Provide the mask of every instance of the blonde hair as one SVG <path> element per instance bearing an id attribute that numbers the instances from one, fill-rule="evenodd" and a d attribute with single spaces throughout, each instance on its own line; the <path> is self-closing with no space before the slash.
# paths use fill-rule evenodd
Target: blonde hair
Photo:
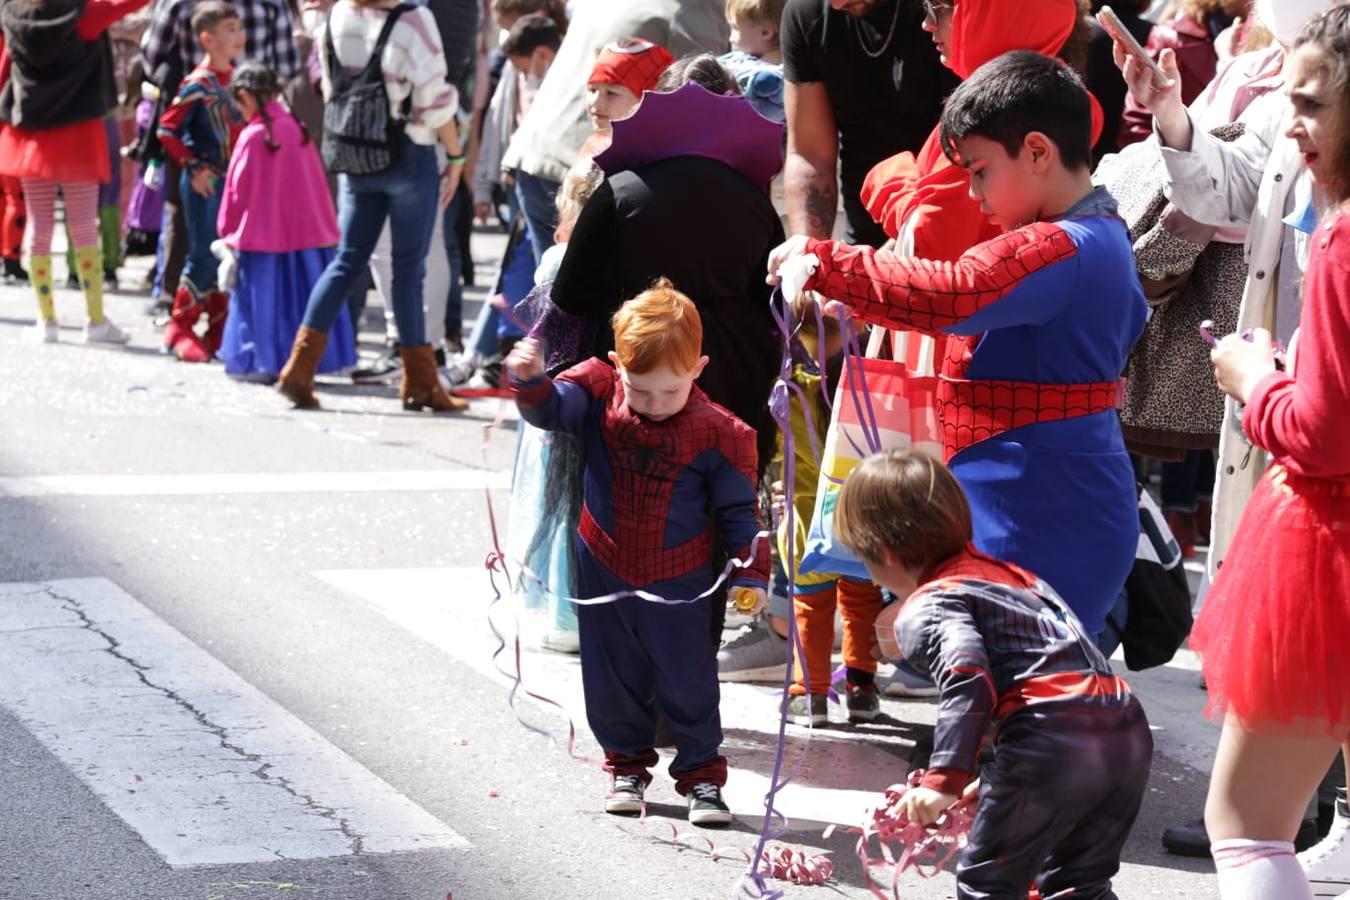
<path id="1" fill-rule="evenodd" d="M 882 562 L 890 555 L 907 568 L 921 572 L 960 553 L 972 539 L 973 527 L 969 503 L 960 485 L 947 467 L 924 452 L 906 448 L 884 451 L 863 461 L 848 477 L 838 497 L 834 515 L 835 536 L 842 544 L 866 562 Z"/>
<path id="2" fill-rule="evenodd" d="M 667 278 L 661 278 L 649 289 L 623 304 L 612 319 L 616 357 L 620 366 L 635 374 L 646 374 L 666 364 L 677 373 L 687 373 L 695 368 L 701 355 L 703 330 L 700 315 L 691 299 L 677 290 Z"/>
<path id="3" fill-rule="evenodd" d="M 779 29 L 783 14 L 785 4 L 784 0 L 727 0 L 725 8 L 725 14 L 729 22 L 735 22 L 737 18 L 745 17 L 757 22 L 765 22 L 773 25 L 775 30 Z"/>
<path id="4" fill-rule="evenodd" d="M 555 232 L 555 243 L 566 243 L 584 207 L 605 178 L 603 172 L 590 156 L 582 156 L 567 172 L 555 197 L 555 203 L 558 214 L 558 222 Z"/>

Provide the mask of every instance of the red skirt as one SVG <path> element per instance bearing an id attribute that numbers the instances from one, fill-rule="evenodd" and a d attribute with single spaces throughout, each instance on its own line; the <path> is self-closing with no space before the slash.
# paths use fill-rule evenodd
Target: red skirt
<path id="1" fill-rule="evenodd" d="M 1345 739 L 1350 733 L 1350 483 L 1297 476 L 1275 464 L 1261 482 L 1247 506 L 1229 552 L 1194 627 L 1189 644 L 1201 657 L 1210 699 L 1207 714 L 1217 717 L 1233 714 L 1245 729 Z"/>
<path id="2" fill-rule="evenodd" d="M 91 182 L 100 184 L 110 180 L 111 173 L 106 134 L 102 119 L 92 119 L 52 129 L 29 130 L 0 123 L 0 174 L 21 178 L 44 179 L 65 182 Z"/>

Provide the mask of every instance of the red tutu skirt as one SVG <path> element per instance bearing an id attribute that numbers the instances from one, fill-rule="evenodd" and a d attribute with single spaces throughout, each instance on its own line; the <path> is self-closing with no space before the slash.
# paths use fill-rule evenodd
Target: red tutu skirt
<path id="1" fill-rule="evenodd" d="M 0 123 L 0 174 L 21 178 L 44 179 L 65 182 L 92 182 L 101 184 L 110 180 L 111 172 L 105 127 L 102 119 L 92 119 L 51 129 L 27 130 Z"/>
<path id="2" fill-rule="evenodd" d="M 1350 483 L 1296 476 L 1277 464 L 1267 473 L 1248 504 L 1222 568 L 1196 622 L 1189 644 L 1201 657 L 1210 700 L 1207 714 L 1217 717 L 1233 714 L 1247 731 L 1266 730 L 1343 739 L 1350 735 Z"/>

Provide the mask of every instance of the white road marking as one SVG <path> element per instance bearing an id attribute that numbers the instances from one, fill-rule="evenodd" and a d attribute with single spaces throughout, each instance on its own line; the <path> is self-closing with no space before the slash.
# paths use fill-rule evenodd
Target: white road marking
<path id="1" fill-rule="evenodd" d="M 470 846 L 461 837 L 219 662 L 110 581 L 91 578 L 0 585 L 0 701 L 61 761 L 172 866 L 245 863 Z"/>
<path id="2" fill-rule="evenodd" d="M 495 669 L 491 657 L 496 644 L 485 617 L 492 594 L 483 568 L 425 568 L 388 570 L 335 570 L 315 572 L 317 577 L 366 602 L 396 624 L 497 682 L 509 685 L 513 680 Z M 792 771 L 794 755 L 806 751 L 798 777 L 779 794 L 775 807 L 793 820 L 856 825 L 886 787 L 904 778 L 906 765 L 882 745 L 909 746 L 900 738 L 820 729 L 807 742 L 805 729 L 791 727 L 787 771 Z M 778 732 L 777 694 L 746 684 L 723 684 L 721 712 L 731 770 L 725 796 L 733 811 L 746 818 L 762 817 Z M 584 740 L 583 753 L 597 756 L 599 751 L 587 729 L 578 657 L 533 650 L 539 628 L 527 618 L 521 625 L 524 686 L 562 704 Z M 522 698 L 526 719 L 565 737 L 565 729 L 556 713 Z M 517 626 L 513 605 L 501 603 L 493 616 L 505 633 L 513 635 Z M 512 662 L 510 647 L 499 661 L 510 670 Z M 833 706 L 831 716 L 842 721 L 843 713 Z M 669 762 L 669 751 L 663 751 L 662 770 Z"/>
<path id="3" fill-rule="evenodd" d="M 509 488 L 509 473 L 464 469 L 437 469 L 373 472 L 309 472 L 113 475 L 48 475 L 0 477 L 0 499 L 25 497 L 74 496 L 84 497 L 233 495 L 244 494 L 339 493 L 455 491 Z"/>

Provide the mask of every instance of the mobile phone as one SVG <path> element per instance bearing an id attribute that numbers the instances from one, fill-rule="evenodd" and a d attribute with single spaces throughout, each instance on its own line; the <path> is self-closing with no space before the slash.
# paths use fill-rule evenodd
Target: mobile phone
<path id="1" fill-rule="evenodd" d="M 1151 70 L 1155 87 L 1161 88 L 1169 84 L 1170 80 L 1158 63 L 1146 52 L 1110 6 L 1103 6 L 1096 15 L 1096 19 L 1103 29 L 1132 56 Z"/>

